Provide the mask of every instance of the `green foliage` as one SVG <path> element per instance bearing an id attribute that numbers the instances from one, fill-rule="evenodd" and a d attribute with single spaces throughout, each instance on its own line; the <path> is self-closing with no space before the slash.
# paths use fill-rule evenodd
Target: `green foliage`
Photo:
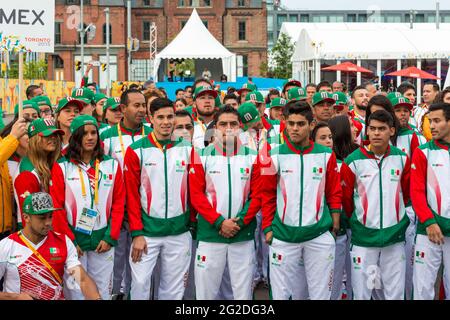
<path id="1" fill-rule="evenodd" d="M 23 79 L 46 79 L 48 72 L 48 64 L 46 60 L 40 60 L 37 61 L 24 62 L 24 72 Z M 19 75 L 18 69 L 18 61 L 11 61 L 9 69 L 7 69 L 7 74 L 9 79 L 18 79 Z"/>
<path id="2" fill-rule="evenodd" d="M 273 66 L 268 67 L 268 74 L 270 74 L 276 78 L 286 79 L 291 77 L 292 71 L 292 64 L 291 59 L 293 55 L 294 51 L 294 46 L 291 42 L 291 37 L 283 32 L 275 45 L 270 52 L 271 57 Z"/>

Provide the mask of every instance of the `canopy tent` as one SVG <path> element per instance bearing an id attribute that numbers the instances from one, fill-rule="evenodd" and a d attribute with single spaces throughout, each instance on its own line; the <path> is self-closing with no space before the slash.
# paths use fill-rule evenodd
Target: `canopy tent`
<path id="1" fill-rule="evenodd" d="M 153 78 L 158 82 L 158 70 L 163 59 L 221 59 L 220 71 L 212 70 L 211 66 L 215 60 L 207 61 L 199 61 L 200 64 L 208 67 L 212 74 L 213 78 L 219 78 L 222 74 L 214 74 L 221 72 L 227 76 L 228 81 L 232 82 L 236 81 L 236 55 L 224 47 L 208 30 L 203 23 L 195 8 L 189 19 L 184 27 L 180 32 L 161 52 L 156 55 L 155 61 Z M 203 70 L 202 68 L 198 68 L 200 75 Z"/>

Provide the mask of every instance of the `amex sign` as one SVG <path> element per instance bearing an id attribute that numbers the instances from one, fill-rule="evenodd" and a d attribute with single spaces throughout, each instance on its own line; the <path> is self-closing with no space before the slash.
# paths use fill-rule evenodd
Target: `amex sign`
<path id="1" fill-rule="evenodd" d="M 54 52 L 54 36 L 55 14 L 55 0 L 12 0 L 14 1 L 0 0 L 0 51 L 47 52 L 47 53 Z"/>

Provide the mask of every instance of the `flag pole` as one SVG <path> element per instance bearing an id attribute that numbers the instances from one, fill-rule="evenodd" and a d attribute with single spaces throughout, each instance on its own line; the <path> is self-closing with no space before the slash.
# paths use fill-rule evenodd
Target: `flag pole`
<path id="1" fill-rule="evenodd" d="M 22 118 L 23 112 L 23 101 L 22 97 L 23 91 L 23 51 L 19 51 L 19 87 L 18 100 L 19 110 L 18 117 L 21 118 Z"/>

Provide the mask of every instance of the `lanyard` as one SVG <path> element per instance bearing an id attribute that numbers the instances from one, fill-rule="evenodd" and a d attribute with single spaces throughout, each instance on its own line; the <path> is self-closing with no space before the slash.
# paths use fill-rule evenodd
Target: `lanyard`
<path id="1" fill-rule="evenodd" d="M 97 159 L 95 163 L 95 171 L 94 190 L 94 204 L 97 205 L 98 203 L 98 190 L 99 170 L 99 160 Z M 84 176 L 80 167 L 78 165 L 77 167 L 81 183 L 82 195 L 84 199 L 86 196 L 86 189 L 84 180 Z"/>
<path id="2" fill-rule="evenodd" d="M 120 122 L 118 122 L 118 134 L 121 147 L 121 151 L 124 159 L 125 156 L 125 150 L 122 135 L 121 129 Z M 145 134 L 144 125 L 142 125 L 142 138 L 144 138 Z"/>
<path id="3" fill-rule="evenodd" d="M 62 286 L 63 282 L 61 278 L 57 272 L 55 270 L 47 261 L 29 242 L 23 235 L 21 231 L 18 232 L 19 237 L 25 244 L 33 253 L 47 268 L 52 274 L 60 285 Z"/>
<path id="4" fill-rule="evenodd" d="M 206 131 L 206 125 L 199 120 L 196 120 L 196 122 L 201 128 L 204 134 Z"/>
<path id="5" fill-rule="evenodd" d="M 153 131 L 151 134 L 153 140 L 155 144 L 158 148 L 159 149 L 163 152 L 164 152 L 163 148 L 159 142 L 158 141 Z"/>
<path id="6" fill-rule="evenodd" d="M 282 132 L 280 132 L 280 143 L 283 144 L 284 144 L 284 133 Z"/>

